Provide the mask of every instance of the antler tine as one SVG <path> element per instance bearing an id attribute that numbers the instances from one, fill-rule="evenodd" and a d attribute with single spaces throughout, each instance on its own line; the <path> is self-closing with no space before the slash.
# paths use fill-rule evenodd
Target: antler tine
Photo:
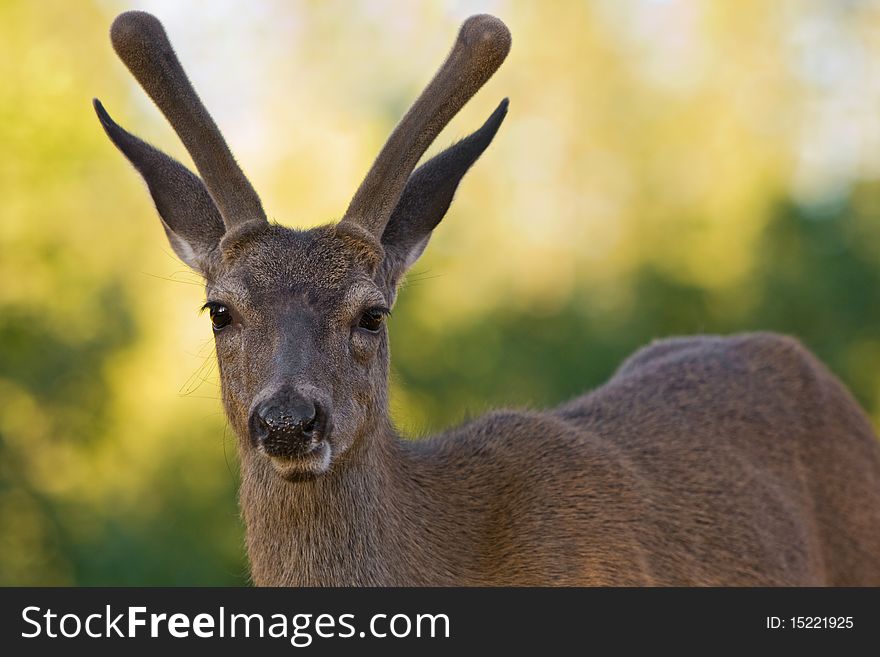
<path id="1" fill-rule="evenodd" d="M 378 239 L 397 204 L 408 179 L 422 155 L 441 131 L 463 106 L 495 72 L 508 54 L 511 44 L 510 32 L 501 20 L 491 15 L 475 15 L 466 20 L 449 55 L 434 77 L 394 130 L 352 200 L 342 221 L 359 225 Z"/>
<path id="2" fill-rule="evenodd" d="M 130 11 L 117 16 L 111 28 L 111 39 L 115 51 L 170 123 L 189 152 L 227 227 L 255 219 L 265 221 L 266 217 L 259 198 L 235 160 L 222 135 L 192 86 L 175 54 L 162 25 L 157 18 L 146 12 Z"/>

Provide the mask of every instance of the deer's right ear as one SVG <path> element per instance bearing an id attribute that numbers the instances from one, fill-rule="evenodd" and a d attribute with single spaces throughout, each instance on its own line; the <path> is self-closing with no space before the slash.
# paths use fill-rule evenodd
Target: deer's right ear
<path id="1" fill-rule="evenodd" d="M 126 131 L 113 121 L 100 102 L 96 98 L 93 102 L 99 119 L 107 135 L 138 171 L 146 182 L 173 250 L 186 264 L 203 274 L 207 273 L 212 252 L 216 249 L 226 230 L 220 213 L 201 179 L 182 164 Z"/>

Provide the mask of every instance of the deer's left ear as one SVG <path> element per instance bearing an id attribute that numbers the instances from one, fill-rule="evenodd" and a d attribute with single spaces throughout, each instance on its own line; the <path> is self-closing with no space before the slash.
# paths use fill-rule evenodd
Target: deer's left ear
<path id="1" fill-rule="evenodd" d="M 394 288 L 408 268 L 417 260 L 426 247 L 432 232 L 446 214 L 461 179 L 492 141 L 507 112 L 508 100 L 504 99 L 482 127 L 471 135 L 448 148 L 417 169 L 409 178 L 401 197 L 386 226 L 381 239 L 386 255 L 383 266 L 389 285 Z"/>

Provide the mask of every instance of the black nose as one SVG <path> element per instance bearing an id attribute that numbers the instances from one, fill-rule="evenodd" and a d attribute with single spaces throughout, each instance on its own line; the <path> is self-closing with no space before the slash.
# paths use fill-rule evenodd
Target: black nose
<path id="1" fill-rule="evenodd" d="M 317 441 L 323 438 L 326 428 L 326 412 L 321 404 L 289 391 L 284 391 L 257 405 L 252 412 L 249 422 L 251 437 L 254 445 L 261 445 L 266 453 L 272 456 L 296 456 L 305 453 Z"/>

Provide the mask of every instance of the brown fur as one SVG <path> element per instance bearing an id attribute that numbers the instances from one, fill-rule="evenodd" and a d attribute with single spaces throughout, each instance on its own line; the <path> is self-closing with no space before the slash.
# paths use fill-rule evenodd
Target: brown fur
<path id="1" fill-rule="evenodd" d="M 351 201 L 342 223 L 355 222 L 380 238 L 392 213 L 397 206 L 411 173 L 419 160 L 440 132 L 452 118 L 495 72 L 507 56 L 511 46 L 511 35 L 503 22 L 490 15 L 475 15 L 466 20 L 447 59 L 392 133 Z"/>
<path id="2" fill-rule="evenodd" d="M 209 303 L 224 308 L 231 321 L 215 331 L 225 410 L 239 438 L 242 507 L 253 581 L 269 585 L 880 585 L 880 444 L 862 410 L 836 378 L 793 339 L 765 333 L 665 340 L 637 352 L 603 387 L 549 411 L 497 411 L 439 436 L 416 442 L 401 440 L 388 417 L 387 385 L 389 358 L 387 330 L 363 328 L 369 311 L 393 305 L 399 279 L 424 248 L 445 213 L 462 176 L 490 143 L 508 110 L 504 101 L 481 129 L 409 174 L 428 141 L 500 63 L 510 42 L 499 20 L 470 19 L 441 73 L 393 135 L 342 223 L 302 232 L 271 225 L 231 197 L 225 205 L 187 168 L 118 127 L 96 101 L 101 124 L 146 180 L 175 252 L 205 276 Z M 116 22 L 136 30 L 124 38 L 149 51 L 155 38 L 172 59 L 171 76 L 183 74 L 157 21 L 139 14 Z M 195 98 L 177 99 L 172 122 L 179 130 L 205 110 Z M 267 403 L 283 414 L 267 437 L 253 427 Z M 473 34 L 496 40 L 492 58 L 473 44 Z M 320 430 L 308 428 L 302 408 L 323 412 Z M 162 107 L 162 85 L 151 78 L 147 89 Z M 294 450 L 305 439 L 315 450 Z M 234 175 L 238 191 L 250 189 Z M 443 107 L 444 93 L 455 101 Z"/>
<path id="3" fill-rule="evenodd" d="M 142 11 L 129 11 L 118 16 L 111 27 L 110 36 L 115 51 L 170 122 L 190 153 L 227 227 L 231 227 L 237 223 L 257 219 L 265 221 L 265 216 L 260 199 L 235 161 L 222 135 L 193 88 L 178 60 L 162 25 L 154 16 Z"/>
<path id="4" fill-rule="evenodd" d="M 639 352 L 603 387 L 550 412 L 498 411 L 442 435 L 418 442 L 400 441 L 385 414 L 363 419 L 367 425 L 352 449 L 325 475 L 290 485 L 253 451 L 243 449 L 241 498 L 255 583 L 278 585 L 880 585 L 880 447 L 864 414 L 841 384 L 792 338 L 760 333 L 723 338 L 705 337 L 661 341 Z M 384 399 L 384 384 L 373 391 L 376 403 Z"/>

